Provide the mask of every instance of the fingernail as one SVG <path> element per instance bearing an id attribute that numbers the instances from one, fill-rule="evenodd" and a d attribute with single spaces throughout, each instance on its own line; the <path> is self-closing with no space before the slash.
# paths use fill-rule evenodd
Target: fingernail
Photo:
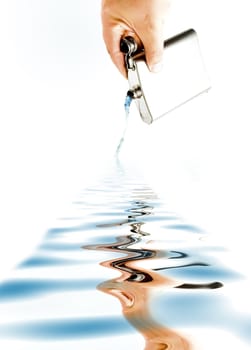
<path id="1" fill-rule="evenodd" d="M 164 63 L 160 62 L 156 64 L 151 66 L 150 69 L 150 71 L 154 73 L 158 73 L 162 70 L 163 66 L 163 64 Z"/>

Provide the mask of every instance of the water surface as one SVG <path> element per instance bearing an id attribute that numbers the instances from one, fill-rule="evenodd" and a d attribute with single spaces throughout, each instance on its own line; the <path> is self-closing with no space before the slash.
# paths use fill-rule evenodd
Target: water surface
<path id="1" fill-rule="evenodd" d="M 224 247 L 214 245 L 208 238 L 208 234 L 194 223 L 190 223 L 171 210 L 170 205 L 161 200 L 147 184 L 131 170 L 126 172 L 117 164 L 103 180 L 83 190 L 78 199 L 74 202 L 69 216 L 59 219 L 57 226 L 49 229 L 34 254 L 21 263 L 0 286 L 0 344 L 6 348 L 17 349 L 81 349 L 85 348 L 96 349 L 170 349 L 179 350 L 212 348 L 213 339 L 220 334 L 223 345 L 225 337 L 245 349 L 251 346 L 251 318 L 249 310 L 245 312 L 238 310 L 227 295 L 229 290 L 241 288 L 244 278 L 240 271 L 234 271 L 227 267 L 221 257 L 226 253 Z M 213 348 L 217 349 L 222 348 L 219 341 Z"/>

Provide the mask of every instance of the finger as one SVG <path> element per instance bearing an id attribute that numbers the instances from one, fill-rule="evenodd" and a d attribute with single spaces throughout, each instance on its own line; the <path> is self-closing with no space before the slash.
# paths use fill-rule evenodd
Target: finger
<path id="1" fill-rule="evenodd" d="M 115 51 L 117 52 L 109 52 L 111 58 L 113 62 L 120 72 L 126 79 L 127 77 L 127 70 L 125 66 L 125 61 L 124 56 L 125 58 L 124 54 L 119 51 Z"/>
<path id="2" fill-rule="evenodd" d="M 127 76 L 127 71 L 125 67 L 125 64 L 124 55 L 120 50 L 120 42 L 122 35 L 123 37 L 124 30 L 118 26 L 112 28 L 108 27 L 104 27 L 103 33 L 103 37 L 106 45 L 107 50 L 113 62 L 120 72 L 126 79 Z"/>
<path id="3" fill-rule="evenodd" d="M 144 47 L 145 52 L 146 60 L 149 70 L 153 72 L 157 72 L 161 70 L 163 62 L 164 44 L 164 34 L 163 36 L 164 28 L 164 22 L 158 21 L 159 22 L 150 23 L 147 31 L 143 31 L 139 34 Z"/>

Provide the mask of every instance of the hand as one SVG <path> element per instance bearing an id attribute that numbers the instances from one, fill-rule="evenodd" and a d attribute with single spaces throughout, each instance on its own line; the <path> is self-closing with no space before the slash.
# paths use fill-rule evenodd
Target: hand
<path id="1" fill-rule="evenodd" d="M 149 70 L 153 72 L 157 72 L 161 69 L 163 52 L 163 43 L 164 39 L 163 35 L 165 18 L 170 0 L 102 0 L 102 13 L 103 35 L 106 46 L 112 60 L 122 74 L 126 77 L 127 74 L 124 62 L 124 55 L 120 50 L 120 39 L 128 35 L 133 36 L 139 46 L 144 48 L 145 52 L 146 60 Z"/>

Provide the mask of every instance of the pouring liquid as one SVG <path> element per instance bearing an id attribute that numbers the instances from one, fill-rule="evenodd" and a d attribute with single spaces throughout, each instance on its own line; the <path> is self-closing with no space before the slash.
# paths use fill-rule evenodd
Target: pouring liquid
<path id="1" fill-rule="evenodd" d="M 125 137 L 128 127 L 129 114 L 130 110 L 130 106 L 132 101 L 132 97 L 131 95 L 127 93 L 124 104 L 125 114 L 125 124 L 123 132 L 120 140 L 117 147 L 116 152 L 116 156 L 118 156 L 120 152 L 122 145 L 124 141 Z"/>

